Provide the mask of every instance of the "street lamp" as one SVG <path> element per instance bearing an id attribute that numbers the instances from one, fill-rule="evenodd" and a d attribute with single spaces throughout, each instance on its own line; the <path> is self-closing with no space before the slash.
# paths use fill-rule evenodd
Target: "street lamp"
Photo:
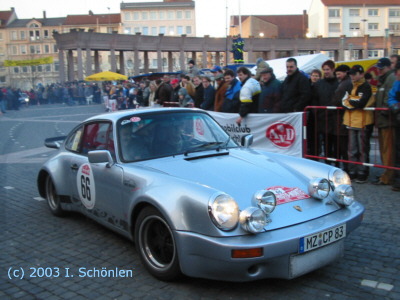
<path id="1" fill-rule="evenodd" d="M 260 37 L 264 37 L 264 33 L 262 32 L 260 32 L 259 35 Z"/>

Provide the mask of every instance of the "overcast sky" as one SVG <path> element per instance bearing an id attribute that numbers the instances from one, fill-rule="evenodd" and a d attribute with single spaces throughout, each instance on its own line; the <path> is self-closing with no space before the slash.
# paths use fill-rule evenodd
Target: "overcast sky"
<path id="1" fill-rule="evenodd" d="M 308 12 L 312 0 L 211 0 L 195 0 L 196 4 L 196 18 L 197 36 L 209 35 L 212 37 L 224 37 L 226 33 L 226 13 L 228 10 L 228 19 L 231 14 L 235 15 L 239 14 L 239 6 L 241 15 L 269 15 L 292 14 L 302 14 L 304 9 Z M 94 14 L 115 13 L 120 13 L 120 5 L 121 1 L 113 0 L 67 0 L 63 1 L 53 0 L 0 0 L 0 11 L 10 10 L 10 7 L 14 7 L 19 19 L 38 18 L 42 18 L 44 9 L 48 18 L 65 17 L 69 14 L 86 14 L 91 9 Z M 124 3 L 139 2 L 159 2 L 162 0 L 129 0 Z"/>

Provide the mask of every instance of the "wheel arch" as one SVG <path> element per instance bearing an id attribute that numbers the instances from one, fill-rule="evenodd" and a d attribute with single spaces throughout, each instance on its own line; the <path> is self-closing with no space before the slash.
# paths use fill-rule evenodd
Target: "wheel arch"
<path id="1" fill-rule="evenodd" d="M 46 187 L 45 189 L 46 180 L 47 176 L 50 176 L 48 172 L 46 170 L 42 169 L 39 173 L 37 179 L 37 185 L 39 193 L 39 195 L 43 198 L 47 197 L 46 196 Z"/>

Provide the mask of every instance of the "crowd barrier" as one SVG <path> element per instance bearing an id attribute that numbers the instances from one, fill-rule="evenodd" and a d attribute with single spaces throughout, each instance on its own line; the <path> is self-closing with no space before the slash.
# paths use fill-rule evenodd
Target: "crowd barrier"
<path id="1" fill-rule="evenodd" d="M 369 167 L 374 167 L 386 169 L 400 170 L 400 167 L 394 167 L 395 162 L 389 160 L 388 166 L 382 164 L 379 150 L 378 129 L 375 125 L 379 111 L 387 111 L 389 119 L 389 137 L 392 137 L 391 130 L 395 130 L 393 124 L 394 118 L 387 108 L 383 108 L 367 107 L 362 110 L 367 111 L 373 111 L 374 123 L 366 127 L 362 128 L 362 139 L 366 136 L 370 139 L 370 144 L 369 156 L 366 160 L 362 155 L 364 148 L 361 152 L 360 162 L 342 159 L 340 157 L 340 147 L 344 140 L 341 136 L 346 138 L 346 135 L 340 135 L 340 132 L 348 130 L 342 124 L 343 108 L 334 106 L 307 106 L 304 111 L 303 118 L 303 157 L 311 159 L 322 160 L 337 163 L 344 163 L 362 165 Z M 387 142 L 390 149 L 395 142 L 390 138 Z M 330 144 L 336 144 L 334 153 L 328 148 Z M 321 112 L 325 121 L 321 129 L 321 119 L 315 116 L 321 116 Z M 350 147 L 351 143 L 347 136 L 348 147 Z M 392 157 L 391 150 L 389 150 L 389 157 Z M 353 110 L 348 110 L 351 115 Z M 362 123 L 365 121 L 363 114 Z M 364 140 L 362 140 L 361 145 L 364 145 Z M 331 134 L 332 130 L 337 134 Z M 352 127 L 350 122 L 349 127 Z"/>

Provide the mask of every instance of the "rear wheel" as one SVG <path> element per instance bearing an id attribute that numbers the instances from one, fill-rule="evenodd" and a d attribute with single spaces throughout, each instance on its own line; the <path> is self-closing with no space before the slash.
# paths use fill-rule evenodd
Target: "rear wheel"
<path id="1" fill-rule="evenodd" d="M 148 271 L 155 277 L 161 280 L 170 281 L 179 278 L 182 274 L 180 269 L 176 245 L 171 228 L 170 227 L 160 212 L 152 207 L 147 207 L 141 211 L 136 221 L 135 228 L 135 241 L 139 256 Z"/>
<path id="2" fill-rule="evenodd" d="M 55 215 L 60 217 L 66 215 L 65 211 L 63 211 L 61 207 L 61 203 L 59 195 L 58 195 L 53 182 L 50 176 L 47 176 L 45 184 L 46 192 L 46 199 L 51 212 Z"/>

